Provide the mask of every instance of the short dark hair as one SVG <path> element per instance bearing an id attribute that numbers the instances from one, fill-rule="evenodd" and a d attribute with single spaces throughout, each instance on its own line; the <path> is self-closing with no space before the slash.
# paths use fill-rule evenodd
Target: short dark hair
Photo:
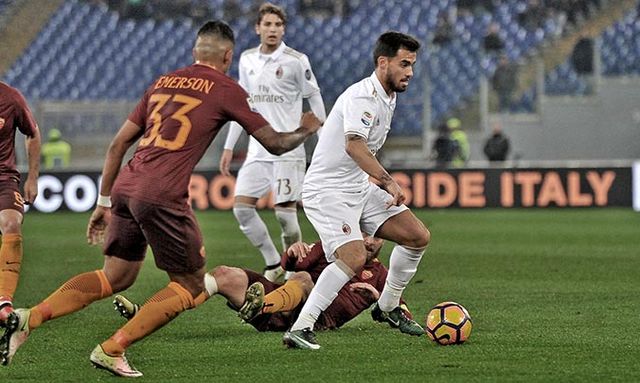
<path id="1" fill-rule="evenodd" d="M 212 20 L 214 21 L 209 21 L 202 25 L 200 29 L 198 30 L 197 35 L 199 37 L 203 35 L 212 35 L 229 41 L 235 44 L 234 32 L 229 25 L 222 21 L 218 20 Z"/>
<path id="2" fill-rule="evenodd" d="M 266 2 L 260 6 L 258 12 L 258 16 L 256 24 L 260 24 L 263 17 L 267 14 L 274 14 L 278 16 L 282 21 L 284 25 L 286 25 L 287 19 L 286 13 L 282 7 L 273 4 L 268 2 Z"/>
<path id="3" fill-rule="evenodd" d="M 377 67 L 377 59 L 382 56 L 387 57 L 395 57 L 399 49 L 403 48 L 411 52 L 417 52 L 421 45 L 414 37 L 406 34 L 394 31 L 388 31 L 379 36 L 373 52 L 374 66 Z"/>

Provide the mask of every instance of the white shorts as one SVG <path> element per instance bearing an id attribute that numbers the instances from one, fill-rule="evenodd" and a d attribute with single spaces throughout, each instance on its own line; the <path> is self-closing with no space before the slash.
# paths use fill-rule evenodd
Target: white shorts
<path id="1" fill-rule="evenodd" d="M 234 195 L 260 198 L 271 190 L 274 197 L 274 203 L 278 204 L 293 201 L 297 201 L 300 199 L 306 164 L 304 159 L 297 161 L 258 161 L 246 162 L 239 170 L 236 182 Z"/>
<path id="2" fill-rule="evenodd" d="M 405 205 L 386 207 L 386 203 L 393 197 L 375 184 L 370 183 L 368 189 L 361 193 L 345 193 L 329 190 L 314 194 L 304 193 L 302 198 L 305 214 L 314 227 L 320 237 L 327 260 L 331 262 L 335 260 L 335 251 L 341 246 L 349 242 L 363 239 L 362 232 L 374 235 L 382 224 L 392 217 L 408 209 Z"/>

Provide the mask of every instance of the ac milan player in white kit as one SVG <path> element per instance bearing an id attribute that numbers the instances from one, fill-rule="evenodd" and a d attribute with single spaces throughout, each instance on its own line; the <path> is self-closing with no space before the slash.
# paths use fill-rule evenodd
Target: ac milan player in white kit
<path id="1" fill-rule="evenodd" d="M 297 129 L 302 113 L 303 98 L 307 99 L 312 112 L 323 122 L 326 117 L 324 104 L 307 56 L 286 46 L 282 39 L 285 30 L 286 16 L 283 9 L 266 2 L 260 7 L 255 32 L 260 36 L 261 44 L 242 53 L 239 63 L 239 83 L 250 95 L 249 103 L 278 131 L 287 132 Z M 254 139 L 250 138 L 246 160 L 238 173 L 233 211 L 242 231 L 254 246 L 261 252 L 266 264 L 264 276 L 273 281 L 283 273 L 280 263 L 281 257 L 270 236 L 266 226 L 256 211 L 256 201 L 270 190 L 273 192 L 276 216 L 282 230 L 282 245 L 284 250 L 301 239 L 301 231 L 298 223 L 296 205 L 300 197 L 306 164 L 305 150 L 303 145 L 281 156 L 273 156 Z M 228 175 L 234 147 L 242 131 L 238 124 L 232 122 L 220 162 L 220 170 L 223 175 Z"/>
<path id="2" fill-rule="evenodd" d="M 411 36 L 397 32 L 386 32 L 379 37 L 374 50 L 375 71 L 372 75 L 349 87 L 337 100 L 320 133 L 318 143 L 304 181 L 302 199 L 305 213 L 320 236 L 327 259 L 333 262 L 320 275 L 297 320 L 282 339 L 290 347 L 306 349 L 320 349 L 312 330 L 318 317 L 332 302 L 340 290 L 352 277 L 360 272 L 366 260 L 366 250 L 363 242 L 362 231 L 397 243 L 391 254 L 389 271 L 383 291 L 372 312 L 373 319 L 387 323 L 404 333 L 421 336 L 424 332 L 420 325 L 404 315 L 400 307 L 400 296 L 415 272 L 430 239 L 430 233 L 421 221 L 403 204 L 405 197 L 399 186 L 377 160 L 375 155 L 385 142 L 395 108 L 397 93 L 405 91 L 413 74 L 413 66 L 416 61 L 420 43 Z M 369 181 L 370 177 L 379 182 L 381 187 Z"/>

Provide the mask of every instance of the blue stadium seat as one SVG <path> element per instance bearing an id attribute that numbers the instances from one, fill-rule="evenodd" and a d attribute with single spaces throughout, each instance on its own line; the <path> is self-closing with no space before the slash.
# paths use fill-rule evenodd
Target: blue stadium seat
<path id="1" fill-rule="evenodd" d="M 75 100 L 123 99 L 136 100 L 155 76 L 191 62 L 192 37 L 197 27 L 189 21 L 126 20 L 104 6 L 72 0 L 65 2 L 51 18 L 33 43 L 4 75 L 3 80 L 20 85 L 29 99 L 52 98 Z M 309 57 L 328 105 L 350 84 L 372 71 L 371 49 L 376 35 L 390 28 L 414 34 L 423 42 L 431 37 L 439 13 L 450 11 L 456 0 L 437 0 L 426 2 L 351 2 L 354 6 L 348 18 L 330 17 L 322 19 L 297 17 L 297 0 L 279 1 L 290 15 L 285 38 L 288 45 L 305 52 Z M 527 5 L 525 0 L 515 0 L 500 4 L 493 15 L 486 13 L 459 18 L 453 43 L 438 49 L 427 48 L 420 59 L 429 61 L 416 68 L 425 68 L 415 74 L 414 84 L 401 99 L 395 123 L 402 128 L 391 132 L 401 135 L 420 135 L 421 121 L 424 75 L 431 76 L 432 120 L 437 122 L 476 93 L 481 75 L 491 76 L 495 68 L 495 57 L 484 57 L 482 53 L 482 37 L 491 21 L 499 23 L 506 43 L 506 52 L 512 60 L 520 60 L 544 41 L 558 33 L 556 23 L 550 19 L 538 30 L 529 33 L 517 23 L 517 14 Z M 605 74 L 640 72 L 640 25 L 634 13 L 603 33 L 602 61 Z M 253 31 L 253 18 L 241 17 L 231 23 L 236 33 L 236 61 L 241 51 L 259 43 Z M 561 77 L 554 72 L 548 75 L 546 83 L 551 91 L 579 90 L 582 86 L 575 73 L 565 72 Z M 213 13 L 222 15 L 223 0 L 208 0 Z M 524 110 L 533 105 L 534 93 L 526 93 L 522 101 Z M 251 11 L 253 0 L 242 0 L 241 5 L 245 12 Z M 237 70 L 234 64 L 230 75 L 237 76 Z M 2 5 L 11 0 L 0 0 L 0 13 Z M 566 64 L 560 70 L 570 69 Z"/>

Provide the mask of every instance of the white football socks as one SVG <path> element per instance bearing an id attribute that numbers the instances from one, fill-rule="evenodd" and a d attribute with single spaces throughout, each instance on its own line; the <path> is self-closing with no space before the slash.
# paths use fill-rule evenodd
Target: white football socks
<path id="1" fill-rule="evenodd" d="M 217 282 L 214 276 L 211 274 L 207 272 L 206 274 L 205 272 L 204 280 L 205 288 L 208 293 L 210 297 L 214 295 L 218 292 L 218 287 Z"/>
<path id="2" fill-rule="evenodd" d="M 250 241 L 261 253 L 267 266 L 279 264 L 281 257 L 269 235 L 268 229 L 258 214 L 254 206 L 243 204 L 236 204 L 233 208 L 233 212 L 240 225 L 240 229 Z"/>
<path id="3" fill-rule="evenodd" d="M 305 328 L 313 328 L 320 314 L 331 304 L 338 294 L 339 290 L 355 275 L 343 261 L 338 260 L 328 266 L 323 270 L 302 309 L 298 318 L 292 327 L 291 331 L 301 330 Z"/>
<path id="4" fill-rule="evenodd" d="M 390 311 L 399 305 L 401 295 L 411 279 L 416 272 L 419 263 L 425 250 L 424 248 L 418 249 L 414 249 L 396 245 L 393 250 L 389 260 L 390 265 L 387 277 L 383 291 L 378 301 L 378 305 L 382 311 Z"/>
<path id="5" fill-rule="evenodd" d="M 297 210 L 295 207 L 291 208 L 275 207 L 275 215 L 281 227 L 282 231 L 281 237 L 283 249 L 288 249 L 293 244 L 301 240 L 301 230 L 298 221 L 297 214 Z"/>

